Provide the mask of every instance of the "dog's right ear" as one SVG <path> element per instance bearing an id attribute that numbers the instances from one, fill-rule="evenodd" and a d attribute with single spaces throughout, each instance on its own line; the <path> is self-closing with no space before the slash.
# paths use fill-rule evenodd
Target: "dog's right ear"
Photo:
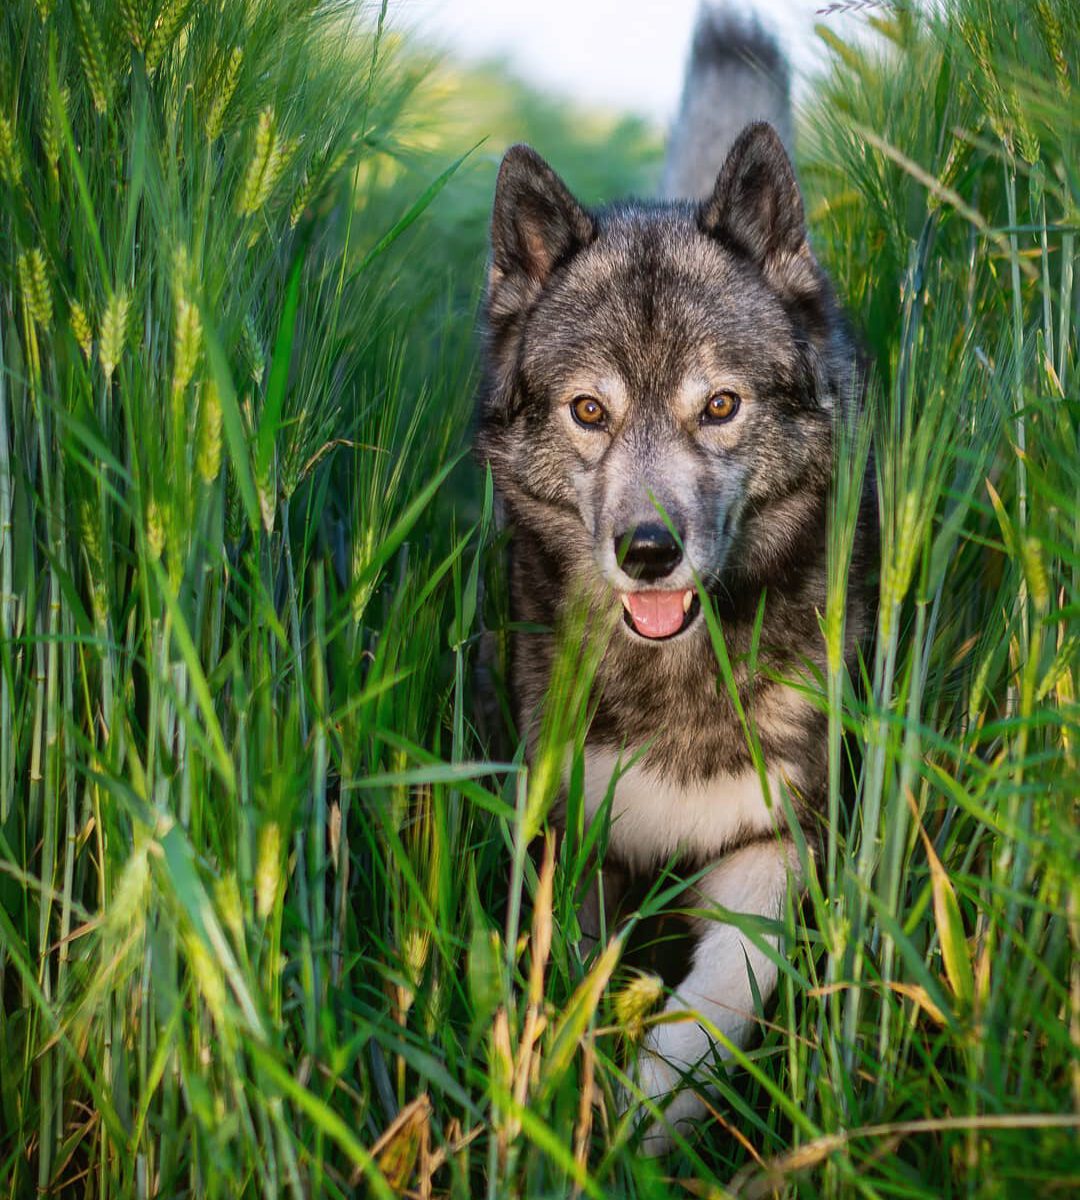
<path id="1" fill-rule="evenodd" d="M 698 223 L 703 232 L 722 241 L 747 257 L 768 275 L 785 260 L 802 253 L 806 244 L 804 209 L 799 187 L 788 155 L 775 129 L 764 121 L 746 127 L 734 143 L 719 175 L 712 195 L 698 207 Z"/>
<path id="2" fill-rule="evenodd" d="M 502 160 L 497 181 L 491 227 L 492 260 L 488 287 L 492 295 L 505 282 L 517 280 L 530 291 L 543 287 L 557 265 L 593 240 L 595 233 L 594 222 L 550 166 L 530 147 L 521 144 L 510 147 Z"/>

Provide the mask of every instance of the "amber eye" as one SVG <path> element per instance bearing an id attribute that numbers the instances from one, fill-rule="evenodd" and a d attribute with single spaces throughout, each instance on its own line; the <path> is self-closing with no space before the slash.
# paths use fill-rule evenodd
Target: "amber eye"
<path id="1" fill-rule="evenodd" d="M 600 402 L 590 395 L 580 395 L 573 400 L 571 406 L 572 415 L 578 424 L 590 428 L 602 427 L 606 424 L 607 414 Z"/>
<path id="2" fill-rule="evenodd" d="M 723 390 L 710 397 L 703 411 L 701 420 L 705 423 L 717 423 L 729 420 L 738 410 L 740 403 L 740 397 L 735 392 L 728 390 Z"/>

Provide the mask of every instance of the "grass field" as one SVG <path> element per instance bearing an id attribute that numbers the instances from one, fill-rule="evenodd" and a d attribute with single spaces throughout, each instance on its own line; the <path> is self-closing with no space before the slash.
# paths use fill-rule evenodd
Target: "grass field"
<path id="1" fill-rule="evenodd" d="M 646 1160 L 611 1100 L 658 994 L 622 962 L 620 937 L 581 960 L 573 897 L 587 857 L 578 838 L 562 841 L 557 864 L 537 849 L 565 745 L 580 738 L 586 696 L 571 678 L 555 699 L 548 752 L 530 772 L 479 720 L 473 675 L 482 628 L 504 654 L 508 622 L 501 545 L 483 475 L 467 458 L 485 223 L 499 151 L 510 141 L 531 139 L 587 201 L 651 187 L 661 147 L 649 129 L 562 108 L 491 72 L 439 70 L 352 0 L 8 0 L 0 13 L 0 1196 L 146 1196 L 1061 1197 L 1080 1191 L 1080 705 L 1080 477 L 1076 254 L 1080 217 L 1080 3 L 951 0 L 934 20 L 880 7 L 881 52 L 834 46 L 833 64 L 801 115 L 801 167 L 815 245 L 835 277 L 873 365 L 865 422 L 844 445 L 830 527 L 829 673 L 809 686 L 829 710 L 830 817 L 805 905 L 785 918 L 788 953 L 762 1036 L 731 1074 L 716 1066 L 715 1119 L 665 1161 Z M 852 487 L 869 440 L 881 502 L 882 562 L 877 636 L 856 679 L 839 656 Z M 680 904 L 675 879 L 644 907 Z"/>

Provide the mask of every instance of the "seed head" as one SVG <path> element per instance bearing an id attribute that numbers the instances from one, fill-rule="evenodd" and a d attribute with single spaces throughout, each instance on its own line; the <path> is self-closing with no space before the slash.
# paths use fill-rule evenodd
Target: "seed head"
<path id="1" fill-rule="evenodd" d="M 154 23 L 146 51 L 146 69 L 152 74 L 156 70 L 165 54 L 172 46 L 186 21 L 190 0 L 167 0 Z"/>
<path id="2" fill-rule="evenodd" d="M 1016 144 L 1022 159 L 1029 164 L 1039 163 L 1041 149 L 1040 140 L 1032 124 L 1027 118 L 1024 103 L 1016 89 L 1010 89 L 1009 99 L 1016 132 Z"/>
<path id="3" fill-rule="evenodd" d="M 252 158 L 248 166 L 240 192 L 238 207 L 241 214 L 252 214 L 261 206 L 266 194 L 263 183 L 267 165 L 273 153 L 276 142 L 275 120 L 272 108 L 266 108 L 260 113 L 255 138 L 255 145 Z"/>
<path id="4" fill-rule="evenodd" d="M 196 306 L 181 294 L 177 298 L 175 309 L 173 394 L 182 393 L 190 382 L 196 370 L 200 354 L 202 330 L 199 312 Z"/>
<path id="5" fill-rule="evenodd" d="M 84 307 L 77 300 L 71 302 L 70 311 L 70 322 L 72 331 L 81 350 L 89 362 L 92 351 L 92 342 L 93 338 L 91 323 Z"/>
<path id="6" fill-rule="evenodd" d="M 656 1006 L 663 997 L 663 982 L 657 975 L 638 973 L 621 989 L 614 995 L 613 1002 L 615 1020 L 630 1041 L 638 1041 L 645 1029 L 645 1018 Z"/>
<path id="7" fill-rule="evenodd" d="M 36 323 L 45 330 L 50 327 L 52 319 L 52 301 L 48 281 L 44 256 L 39 249 L 35 248 L 27 252 L 21 252 L 18 257 L 18 272 L 24 299 L 28 310 Z"/>
<path id="8" fill-rule="evenodd" d="M 202 385 L 199 418 L 196 464 L 198 473 L 207 485 L 215 481 L 220 470 L 222 445 L 222 413 L 219 393 L 213 380 L 208 380 Z"/>
<path id="9" fill-rule="evenodd" d="M 1043 615 L 1048 611 L 1050 600 L 1050 589 L 1049 578 L 1039 539 L 1030 535 L 1024 539 L 1021 545 L 1021 557 L 1024 574 L 1033 601 L 1038 612 Z"/>
<path id="10" fill-rule="evenodd" d="M 207 118 L 206 130 L 208 139 L 213 142 L 220 134 L 223 127 L 225 114 L 235 92 L 243 59 L 243 50 L 238 47 L 232 50 L 218 91 L 211 105 Z"/>
<path id="11" fill-rule="evenodd" d="M 283 138 L 279 134 L 274 110 L 268 107 L 260 114 L 256 135 L 254 152 L 246 172 L 239 196 L 238 208 L 241 215 L 250 215 L 257 211 L 266 203 L 299 144 L 298 139 Z"/>
<path id="12" fill-rule="evenodd" d="M 83 499 L 78 506 L 78 523 L 89 576 L 93 613 L 96 627 L 101 628 L 105 625 L 107 616 L 107 598 L 105 584 L 105 565 L 97 510 L 89 500 Z"/>
<path id="13" fill-rule="evenodd" d="M 88 499 L 82 499 L 78 505 L 79 527 L 83 545 L 83 549 L 93 573 L 98 574 L 102 568 L 101 544 L 98 523 L 95 519 L 95 508 Z"/>
<path id="14" fill-rule="evenodd" d="M 125 34 L 134 47 L 141 52 L 145 45 L 145 24 L 144 17 L 139 0 L 119 0 L 119 5 L 121 25 Z"/>
<path id="15" fill-rule="evenodd" d="M 0 178 L 15 190 L 19 185 L 22 173 L 22 160 L 13 125 L 5 114 L 0 113 Z"/>
<path id="16" fill-rule="evenodd" d="M 252 380 L 257 385 L 261 384 L 265 370 L 266 360 L 258 335 L 253 317 L 249 313 L 244 320 L 241 331 L 242 341 L 241 345 L 242 351 L 248 363 Z"/>
<path id="17" fill-rule="evenodd" d="M 331 182 L 351 159 L 355 150 L 354 142 L 350 140 L 329 163 L 322 175 L 324 182 Z"/>
<path id="18" fill-rule="evenodd" d="M 403 950 L 403 958 L 406 974 L 415 987 L 420 981 L 429 955 L 431 943 L 431 935 L 429 930 L 413 928 L 409 932 L 406 937 Z"/>
<path id="19" fill-rule="evenodd" d="M 107 110 L 110 90 L 106 59 L 101 35 L 96 23 L 88 0 L 72 0 L 72 12 L 75 21 L 79 53 L 93 104 L 98 113 L 104 114 Z"/>
<path id="20" fill-rule="evenodd" d="M 224 924 L 237 943 L 241 943 L 243 939 L 243 906 L 235 873 L 229 872 L 216 881 L 214 892 L 218 911 Z"/>
<path id="21" fill-rule="evenodd" d="M 113 294 L 108 303 L 103 317 L 99 348 L 99 358 L 107 380 L 111 380 L 112 375 L 123 353 L 125 346 L 130 305 L 130 300 L 124 289 Z"/>
<path id="22" fill-rule="evenodd" d="M 188 965 L 213 1019 L 220 1025 L 224 1019 L 226 1000 L 226 989 L 219 964 L 209 952 L 201 939 L 192 931 L 184 939 Z"/>
<path id="23" fill-rule="evenodd" d="M 146 519 L 147 523 L 146 534 L 148 552 L 152 561 L 158 561 L 163 553 L 166 537 L 164 515 L 160 506 L 155 499 L 151 498 L 147 507 Z"/>
<path id="24" fill-rule="evenodd" d="M 1069 97 L 1071 86 L 1068 59 L 1064 49 L 1065 41 L 1062 24 L 1053 4 L 1046 0 L 1037 0 L 1034 5 L 1047 53 L 1054 67 L 1059 88 L 1064 96 Z"/>
<path id="25" fill-rule="evenodd" d="M 150 871 L 146 846 L 136 848 L 125 864 L 112 890 L 112 894 L 105 915 L 106 926 L 110 932 L 117 934 L 126 931 L 143 918 L 150 884 Z"/>
<path id="26" fill-rule="evenodd" d="M 312 197 L 314 190 L 313 182 L 305 173 L 290 209 L 290 217 L 289 222 L 290 228 L 294 228 L 299 222 Z"/>
<path id="27" fill-rule="evenodd" d="M 53 105 L 50 101 L 45 107 L 42 122 L 42 143 L 48 165 L 54 178 L 58 177 L 58 166 L 61 150 L 59 125 Z M 59 88 L 59 100 L 62 112 L 66 115 L 69 107 L 70 90 L 64 85 Z"/>
<path id="28" fill-rule="evenodd" d="M 265 920 L 273 908 L 277 894 L 280 878 L 281 832 L 280 827 L 275 821 L 270 821 L 263 825 L 259 835 L 255 884 L 256 890 L 256 910 L 259 918 Z"/>
<path id="29" fill-rule="evenodd" d="M 243 536 L 245 525 L 245 513 L 238 486 L 233 475 L 227 475 L 225 514 L 225 530 L 227 541 L 235 543 Z"/>

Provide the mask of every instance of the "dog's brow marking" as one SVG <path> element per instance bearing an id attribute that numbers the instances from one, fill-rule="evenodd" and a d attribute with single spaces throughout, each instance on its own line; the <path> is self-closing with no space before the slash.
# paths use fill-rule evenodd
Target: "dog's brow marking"
<path id="1" fill-rule="evenodd" d="M 628 403 L 628 393 L 625 383 L 617 374 L 599 374 L 595 376 L 582 375 L 576 376 L 568 391 L 568 400 L 582 393 L 594 395 L 603 403 L 615 420 L 619 420 L 625 413 Z"/>
<path id="2" fill-rule="evenodd" d="M 788 764 L 779 764 L 767 774 L 774 808 L 767 806 L 756 771 L 750 771 L 738 776 L 719 775 L 706 782 L 679 786 L 639 762 L 620 775 L 612 800 L 610 848 L 638 868 L 663 862 L 680 851 L 703 857 L 719 855 L 734 842 L 749 835 L 770 832 L 783 818 L 779 790 L 783 773 L 794 774 Z M 606 796 L 616 766 L 633 760 L 632 750 L 620 754 L 609 749 L 586 748 L 584 766 L 585 814 L 590 822 Z"/>
<path id="3" fill-rule="evenodd" d="M 692 421 L 698 417 L 710 397 L 718 392 L 727 390 L 736 393 L 743 402 L 751 398 L 751 390 L 747 382 L 717 365 L 715 369 L 697 368 L 690 371 L 684 376 L 672 399 L 672 405 L 679 421 Z"/>
<path id="4" fill-rule="evenodd" d="M 679 419 L 683 421 L 692 420 L 698 416 L 709 397 L 715 389 L 711 386 L 709 378 L 703 373 L 695 371 L 684 377 L 673 398 L 673 406 Z"/>

